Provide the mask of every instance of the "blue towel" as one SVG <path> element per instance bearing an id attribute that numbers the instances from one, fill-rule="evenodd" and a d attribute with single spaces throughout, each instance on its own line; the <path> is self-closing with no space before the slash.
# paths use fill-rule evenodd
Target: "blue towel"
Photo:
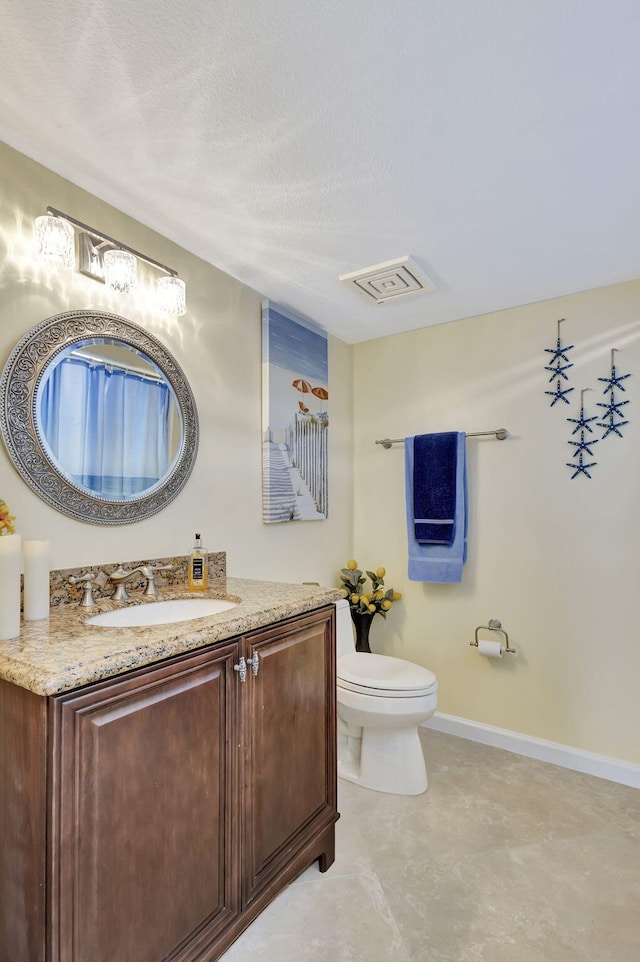
<path id="1" fill-rule="evenodd" d="M 456 510 L 456 494 L 457 432 L 422 435 L 414 437 L 413 500 L 414 529 L 416 541 L 420 543 L 451 544 L 454 536 L 454 525 Z"/>
<path id="2" fill-rule="evenodd" d="M 439 544 L 421 544 L 416 541 L 414 529 L 413 504 L 414 462 L 414 438 L 405 438 L 405 471 L 408 545 L 408 575 L 410 580 L 428 583 L 454 583 L 462 581 L 462 572 L 467 556 L 467 520 L 466 437 L 464 433 L 457 433 L 456 507 L 453 542 L 449 545 Z"/>

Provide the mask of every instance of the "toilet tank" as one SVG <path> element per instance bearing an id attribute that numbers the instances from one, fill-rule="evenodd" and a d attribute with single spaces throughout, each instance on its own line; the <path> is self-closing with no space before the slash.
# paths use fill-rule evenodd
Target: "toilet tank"
<path id="1" fill-rule="evenodd" d="M 351 617 L 349 603 L 345 598 L 335 602 L 336 612 L 336 657 L 339 658 L 344 655 L 353 653 L 355 649 L 355 644 L 354 627 Z"/>

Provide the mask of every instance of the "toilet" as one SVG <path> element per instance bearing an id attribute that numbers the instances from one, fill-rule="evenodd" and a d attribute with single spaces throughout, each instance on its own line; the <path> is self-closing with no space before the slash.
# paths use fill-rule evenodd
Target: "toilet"
<path id="1" fill-rule="evenodd" d="M 399 658 L 355 651 L 353 627 L 348 600 L 339 600 L 336 604 L 337 703 L 338 727 L 338 776 L 375 791 L 403 795 L 417 795 L 426 791 L 428 786 L 424 757 L 417 727 L 431 717 L 437 706 L 438 683 L 435 675 L 427 669 Z"/>

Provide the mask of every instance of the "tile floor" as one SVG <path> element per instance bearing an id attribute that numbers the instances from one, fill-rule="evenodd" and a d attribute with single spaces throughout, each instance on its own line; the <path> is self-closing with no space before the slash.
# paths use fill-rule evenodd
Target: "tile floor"
<path id="1" fill-rule="evenodd" d="M 276 899 L 223 956 L 222 962 L 626 962 L 640 961 L 640 791 L 436 732 L 424 730 L 423 741 L 430 783 L 427 794 L 410 798 L 379 794 L 340 780 L 336 862 L 323 876 L 314 864 Z"/>

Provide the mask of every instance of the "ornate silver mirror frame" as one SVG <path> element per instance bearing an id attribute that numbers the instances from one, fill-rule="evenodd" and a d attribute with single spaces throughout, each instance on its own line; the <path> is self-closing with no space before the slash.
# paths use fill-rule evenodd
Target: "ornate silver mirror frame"
<path id="1" fill-rule="evenodd" d="M 122 525 L 148 518 L 163 509 L 178 495 L 191 474 L 198 450 L 199 430 L 195 400 L 182 369 L 161 342 L 130 321 L 113 314 L 81 310 L 54 315 L 35 326 L 19 341 L 9 357 L 0 380 L 0 429 L 9 455 L 20 474 L 38 496 L 55 509 L 77 520 L 100 525 Z M 48 447 L 37 422 L 37 400 L 38 388 L 49 364 L 59 355 L 75 344 L 81 345 L 91 338 L 104 338 L 121 344 L 145 355 L 159 369 L 174 393 L 182 421 L 182 435 L 178 452 L 169 474 L 148 492 L 122 500 L 114 500 L 88 492 L 62 473 L 48 452 Z"/>

